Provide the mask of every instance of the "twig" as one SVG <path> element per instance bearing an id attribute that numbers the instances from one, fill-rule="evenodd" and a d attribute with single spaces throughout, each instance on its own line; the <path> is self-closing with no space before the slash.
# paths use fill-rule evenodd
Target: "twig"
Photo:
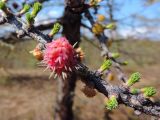
<path id="1" fill-rule="evenodd" d="M 101 93 L 107 97 L 114 95 L 117 96 L 117 101 L 118 99 L 119 104 L 123 104 L 132 108 L 135 110 L 139 110 L 137 111 L 150 115 L 160 117 L 160 103 L 155 102 L 155 103 L 150 100 L 146 98 L 141 94 L 138 94 L 134 95 L 129 92 L 129 88 L 126 88 L 126 87 L 122 85 L 116 86 L 117 85 L 112 85 L 108 83 L 104 80 L 102 79 L 100 75 L 95 72 L 90 71 L 85 65 L 81 64 L 80 64 L 76 67 L 77 69 L 78 75 L 83 79 L 82 81 L 86 83 L 90 82 L 94 83 L 94 88 Z"/>
<path id="2" fill-rule="evenodd" d="M 126 80 L 125 76 L 123 72 L 123 71 L 120 66 L 121 64 L 116 60 L 112 57 L 112 53 L 110 52 L 109 51 L 106 45 L 106 43 L 108 39 L 108 37 L 106 37 L 104 33 L 99 34 L 101 35 L 96 35 L 96 37 L 97 37 L 99 41 L 101 46 L 101 49 L 102 53 L 101 51 L 102 56 L 105 56 L 113 61 L 115 67 L 118 73 L 119 77 L 118 77 L 121 81 L 125 82 Z M 86 11 L 85 15 L 90 22 L 92 26 L 96 23 L 95 22 L 90 12 L 88 11 L 90 10 Z M 92 30 L 90 29 L 89 29 L 90 31 Z"/>

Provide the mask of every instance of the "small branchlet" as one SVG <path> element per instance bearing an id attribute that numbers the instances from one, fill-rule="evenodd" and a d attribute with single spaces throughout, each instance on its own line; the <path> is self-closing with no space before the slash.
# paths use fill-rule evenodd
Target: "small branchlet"
<path id="1" fill-rule="evenodd" d="M 39 12 L 42 8 L 42 4 L 38 2 L 34 3 L 32 12 L 31 13 L 32 16 L 36 17 Z"/>
<path id="2" fill-rule="evenodd" d="M 99 72 L 102 72 L 109 69 L 111 67 L 112 63 L 112 61 L 108 59 L 109 60 L 105 60 L 101 66 L 99 70 L 101 71 Z"/>
<path id="3" fill-rule="evenodd" d="M 16 15 L 19 17 L 20 17 L 24 14 L 30 10 L 31 6 L 29 4 L 25 4 L 23 7 L 23 9 Z"/>
<path id="4" fill-rule="evenodd" d="M 37 3 L 34 3 L 32 12 L 31 13 L 27 13 L 26 15 L 26 19 L 29 26 L 33 24 L 35 20 L 34 20 L 38 13 L 42 8 L 42 6 L 39 2 L 35 2 Z M 25 10 L 28 10 L 29 8 L 29 6 L 27 6 L 26 5 Z"/>
<path id="5" fill-rule="evenodd" d="M 105 106 L 107 109 L 112 110 L 118 107 L 118 102 L 115 96 L 111 96 L 109 99 L 109 100 L 106 101 Z"/>
<path id="6" fill-rule="evenodd" d="M 52 37 L 56 34 L 58 33 L 61 28 L 61 24 L 59 23 L 55 23 L 50 33 L 49 34 L 50 37 Z"/>
<path id="7" fill-rule="evenodd" d="M 130 87 L 131 86 L 137 82 L 139 82 L 139 81 L 141 77 L 140 73 L 138 72 L 136 72 L 132 74 L 126 83 L 126 85 Z"/>
<path id="8" fill-rule="evenodd" d="M 129 91 L 133 94 L 137 94 L 141 91 L 140 90 L 136 88 L 133 88 Z"/>
<path id="9" fill-rule="evenodd" d="M 156 94 L 156 89 L 153 87 L 144 87 L 146 88 L 142 88 L 141 90 L 144 96 L 147 97 L 151 97 Z"/>
<path id="10" fill-rule="evenodd" d="M 29 26 L 30 25 L 34 23 L 34 15 L 33 17 L 30 13 L 26 13 L 26 20 Z"/>

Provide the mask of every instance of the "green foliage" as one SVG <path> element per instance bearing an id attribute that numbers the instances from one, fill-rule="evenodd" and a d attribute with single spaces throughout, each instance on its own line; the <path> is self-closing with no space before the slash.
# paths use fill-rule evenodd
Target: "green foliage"
<path id="1" fill-rule="evenodd" d="M 130 92 L 133 94 L 138 94 L 139 93 L 139 89 L 133 88 L 132 88 Z"/>
<path id="2" fill-rule="evenodd" d="M 26 19 L 29 25 L 30 24 L 34 22 L 34 16 L 33 16 L 29 13 L 26 14 Z"/>
<path id="3" fill-rule="evenodd" d="M 122 65 L 123 64 L 124 65 L 128 65 L 128 61 L 123 61 Z"/>
<path id="4" fill-rule="evenodd" d="M 112 61 L 110 60 L 105 60 L 101 66 L 100 69 L 102 72 L 110 68 L 112 64 Z"/>
<path id="5" fill-rule="evenodd" d="M 121 57 L 120 56 L 120 54 L 118 53 L 112 53 L 112 57 L 115 58 Z"/>
<path id="6" fill-rule="evenodd" d="M 61 25 L 59 23 L 55 23 L 52 30 L 51 30 L 50 34 L 51 36 L 56 34 L 57 33 L 58 33 L 61 28 Z"/>
<path id="7" fill-rule="evenodd" d="M 1 1 L 0 2 L 0 9 L 3 10 L 6 8 L 5 2 Z"/>
<path id="8" fill-rule="evenodd" d="M 33 6 L 33 9 L 31 15 L 32 13 L 32 16 L 36 17 L 38 13 L 42 8 L 42 4 L 38 2 L 35 2 Z"/>
<path id="9" fill-rule="evenodd" d="M 22 11 L 27 12 L 29 11 L 30 7 L 30 5 L 29 4 L 25 4 Z"/>
<path id="10" fill-rule="evenodd" d="M 146 87 L 142 89 L 142 91 L 144 94 L 144 96 L 149 97 L 150 97 L 156 94 L 156 89 L 153 87 Z"/>
<path id="11" fill-rule="evenodd" d="M 116 27 L 115 23 L 111 23 L 107 25 L 104 27 L 107 29 L 115 29 Z"/>
<path id="12" fill-rule="evenodd" d="M 112 110 L 118 107 L 118 102 L 115 96 L 111 96 L 107 102 L 105 103 L 105 107 L 110 110 Z"/>
<path id="13" fill-rule="evenodd" d="M 140 80 L 141 76 L 139 72 L 136 72 L 132 74 L 126 84 L 129 86 L 131 86 Z"/>

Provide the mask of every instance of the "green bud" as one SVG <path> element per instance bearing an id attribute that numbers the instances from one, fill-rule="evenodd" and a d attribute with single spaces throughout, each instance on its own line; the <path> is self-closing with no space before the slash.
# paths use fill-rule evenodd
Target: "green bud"
<path id="1" fill-rule="evenodd" d="M 139 93 L 139 89 L 133 88 L 129 91 L 133 94 L 138 94 Z"/>
<path id="2" fill-rule="evenodd" d="M 144 93 L 144 96 L 149 97 L 150 97 L 156 94 L 156 89 L 153 87 L 146 87 L 140 90 Z"/>
<path id="3" fill-rule="evenodd" d="M 33 17 L 30 13 L 26 13 L 26 20 L 28 23 L 29 24 L 33 23 L 34 21 L 34 15 Z"/>
<path id="4" fill-rule="evenodd" d="M 118 53 L 112 53 L 112 57 L 115 58 L 121 57 L 120 56 L 120 54 Z"/>
<path id="5" fill-rule="evenodd" d="M 115 96 L 111 96 L 113 97 L 110 97 L 108 101 L 105 103 L 105 107 L 110 110 L 112 110 L 118 107 L 118 102 Z"/>
<path id="6" fill-rule="evenodd" d="M 141 76 L 139 72 L 136 72 L 132 74 L 126 84 L 129 86 L 131 86 L 140 80 Z"/>
<path id="7" fill-rule="evenodd" d="M 111 23 L 107 25 L 104 27 L 107 29 L 115 29 L 116 27 L 115 23 Z"/>
<path id="8" fill-rule="evenodd" d="M 52 30 L 51 29 L 50 35 L 52 36 L 59 32 L 60 28 L 61 30 L 61 25 L 59 23 L 55 23 Z"/>
<path id="9" fill-rule="evenodd" d="M 125 65 L 128 65 L 128 61 L 125 61 L 121 64 Z"/>
<path id="10" fill-rule="evenodd" d="M 31 12 L 32 16 L 36 17 L 38 13 L 42 8 L 42 4 L 38 2 L 36 2 L 35 4 L 34 2 L 32 13 Z"/>
<path id="11" fill-rule="evenodd" d="M 25 4 L 22 10 L 22 11 L 27 12 L 29 11 L 30 7 L 30 5 L 29 4 Z"/>
<path id="12" fill-rule="evenodd" d="M 112 64 L 112 61 L 110 60 L 105 60 L 101 66 L 100 69 L 102 71 L 104 71 L 110 68 Z"/>
<path id="13" fill-rule="evenodd" d="M 6 6 L 5 2 L 1 1 L 0 2 L 0 9 L 3 10 L 7 7 Z"/>

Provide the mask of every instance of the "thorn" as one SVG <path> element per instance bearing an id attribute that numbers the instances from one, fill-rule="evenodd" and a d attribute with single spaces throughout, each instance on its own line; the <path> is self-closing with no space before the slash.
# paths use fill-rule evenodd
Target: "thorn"
<path id="1" fill-rule="evenodd" d="M 78 44 L 78 40 L 75 44 L 74 42 L 73 48 L 76 48 L 74 47 Z"/>
<path id="2" fill-rule="evenodd" d="M 55 71 L 52 71 L 49 77 L 49 80 L 55 73 Z"/>

